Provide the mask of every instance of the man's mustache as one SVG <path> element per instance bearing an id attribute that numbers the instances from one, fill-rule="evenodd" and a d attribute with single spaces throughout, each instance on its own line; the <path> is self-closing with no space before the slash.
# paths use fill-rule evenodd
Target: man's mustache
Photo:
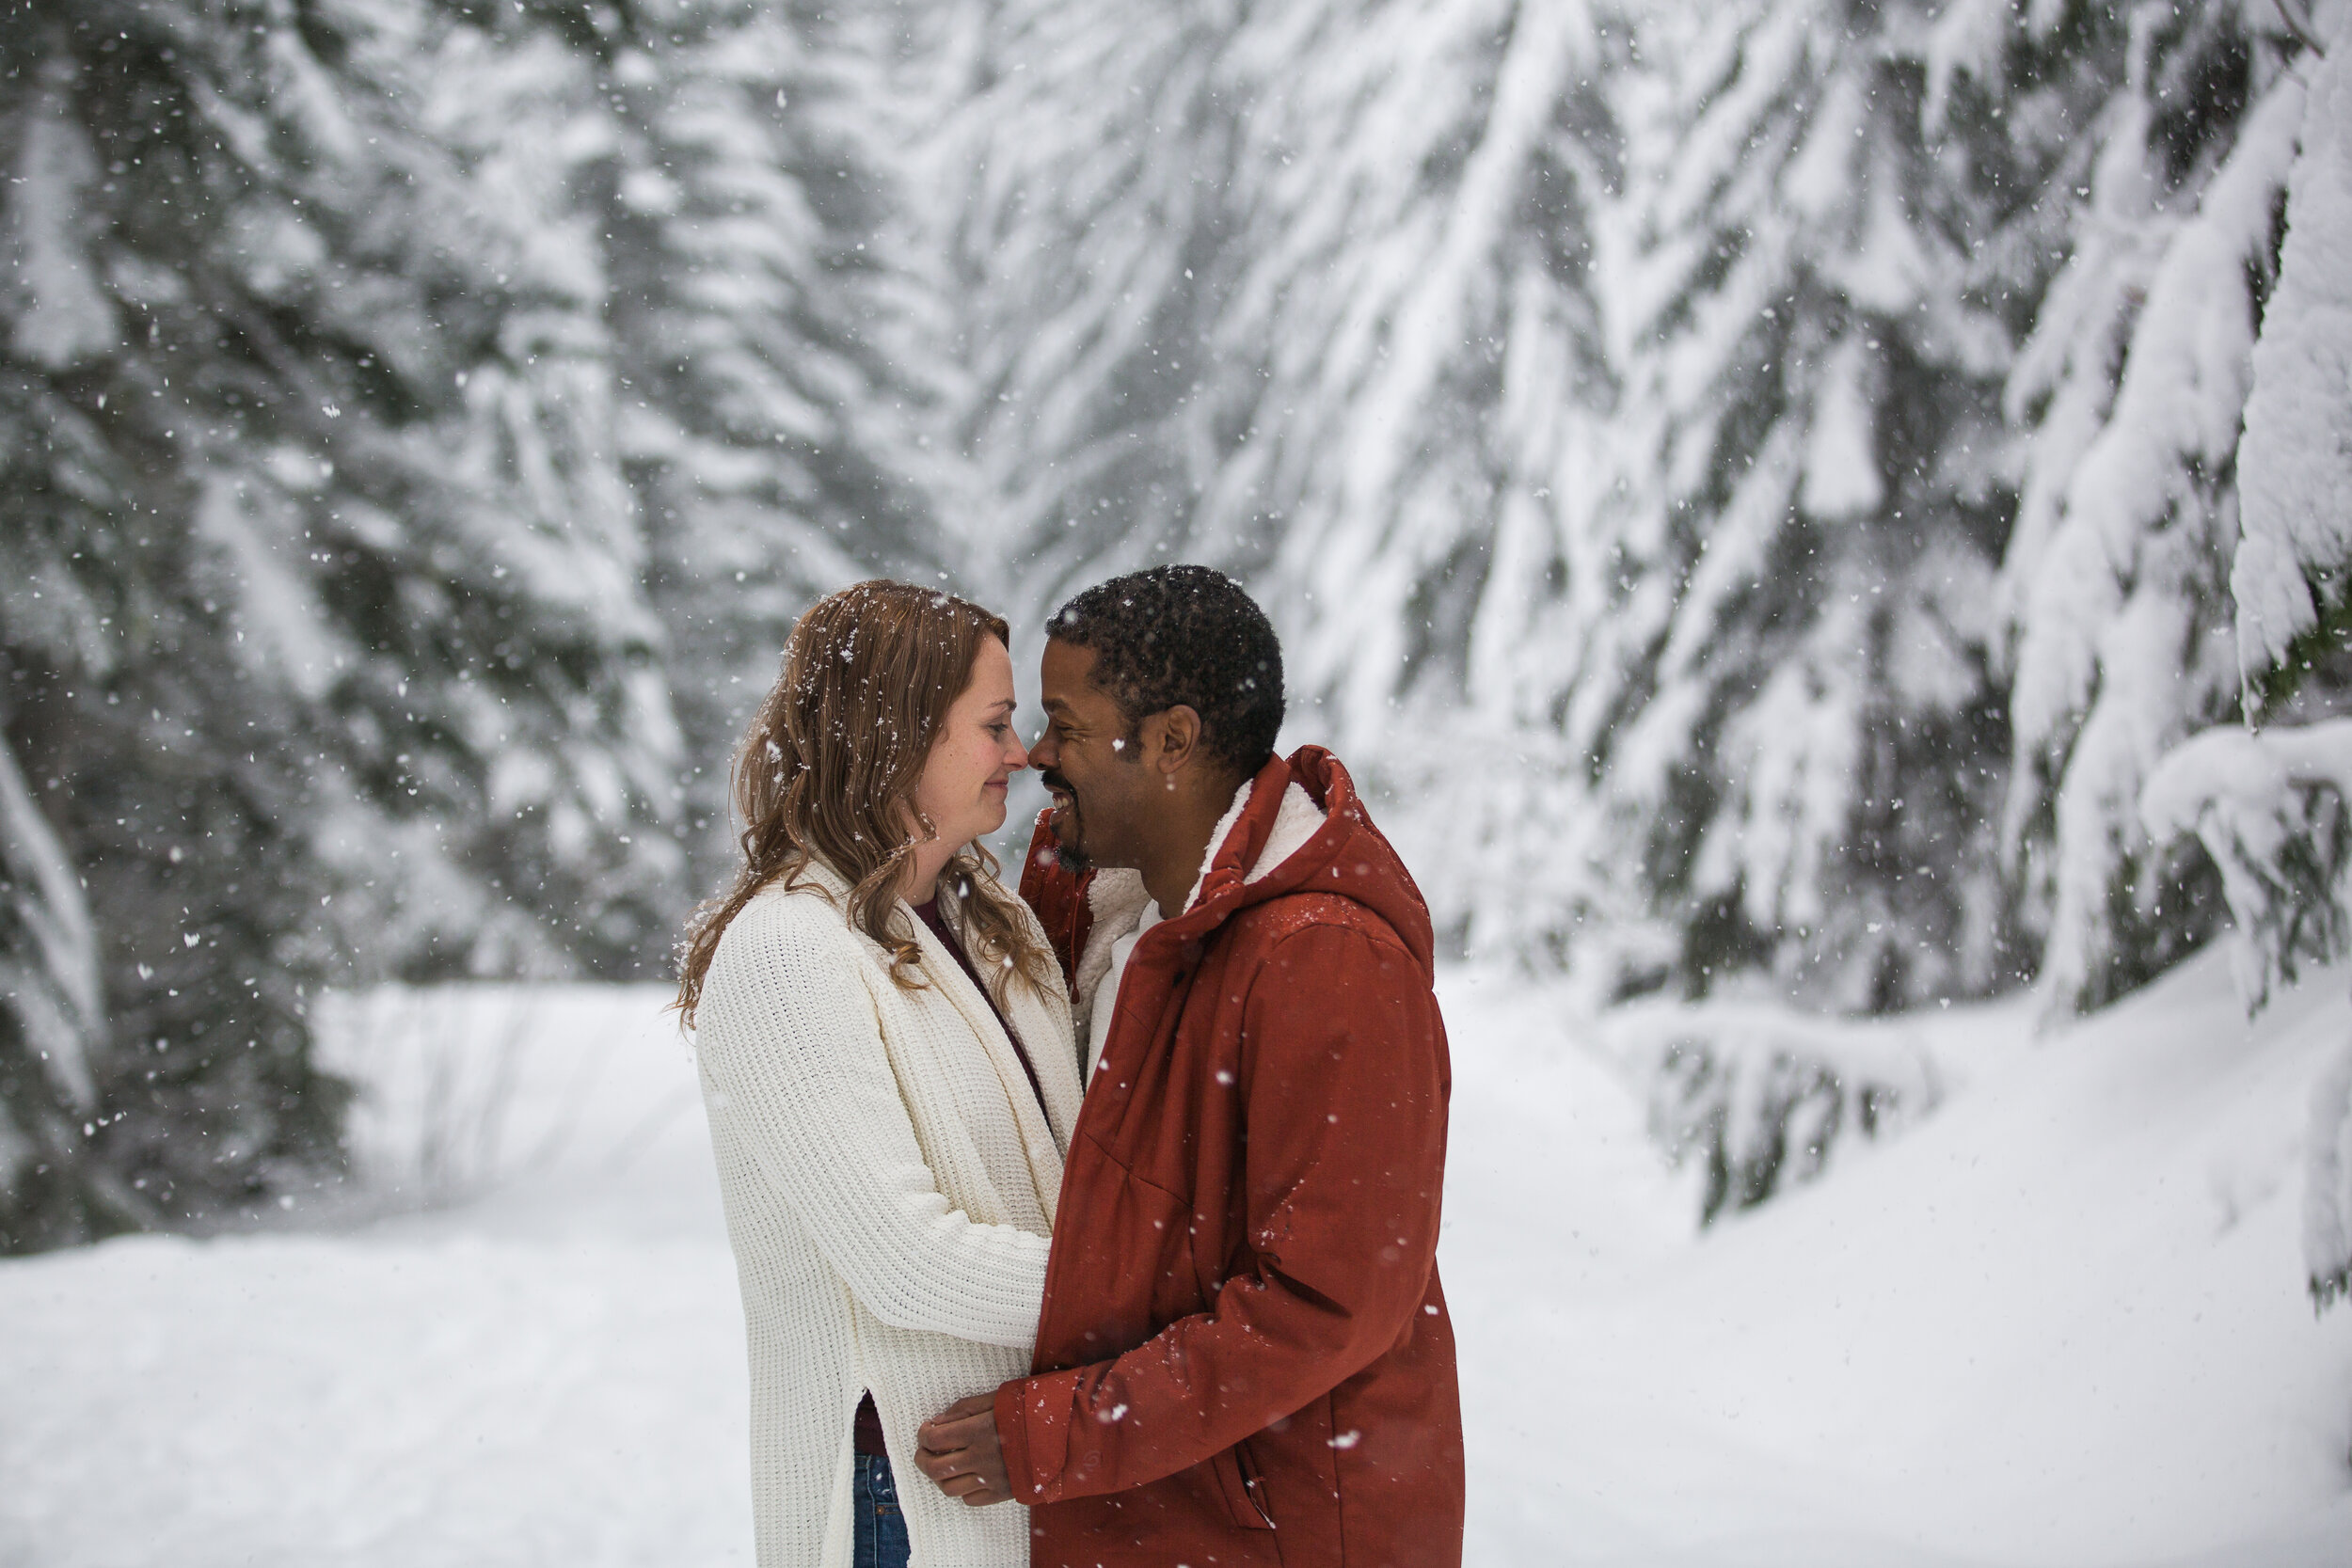
<path id="1" fill-rule="evenodd" d="M 1040 779 L 1043 786 L 1050 791 L 1057 792 L 1069 795 L 1074 799 L 1074 790 L 1064 777 L 1056 770 L 1041 770 Z"/>

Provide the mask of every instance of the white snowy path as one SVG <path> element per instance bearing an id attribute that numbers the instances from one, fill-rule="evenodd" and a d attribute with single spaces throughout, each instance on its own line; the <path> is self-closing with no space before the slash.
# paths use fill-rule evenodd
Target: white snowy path
<path id="1" fill-rule="evenodd" d="M 2352 1549 L 2352 1310 L 2315 1321 L 2298 1287 L 2296 1145 L 2319 1056 L 2352 1025 L 2338 972 L 2246 1025 L 2211 956 L 2085 1028 L 2036 1043 L 2017 1006 L 1912 1021 L 1968 1079 L 1940 1114 L 1896 1144 L 1849 1158 L 1821 1185 L 1693 1239 L 1687 1182 L 1661 1171 L 1612 1070 L 1572 1043 L 1544 992 L 1461 973 L 1445 989 L 1458 1078 L 1443 1264 L 1461 1337 L 1475 1564 L 2208 1565 L 2212 1568 L 2344 1568 Z M 413 1012 L 408 1026 L 454 1046 L 472 1079 L 403 1066 L 359 1131 L 379 1149 L 413 1149 L 417 1125 L 441 1127 L 443 1166 L 506 1170 L 486 1197 L 428 1214 L 201 1243 L 147 1238 L 0 1265 L 0 1565 L 406 1567 L 749 1562 L 740 1324 L 690 1063 L 647 990 L 563 990 Z M 469 1122 L 453 1108 L 500 1102 L 484 1061 L 518 1063 L 508 1117 Z"/>

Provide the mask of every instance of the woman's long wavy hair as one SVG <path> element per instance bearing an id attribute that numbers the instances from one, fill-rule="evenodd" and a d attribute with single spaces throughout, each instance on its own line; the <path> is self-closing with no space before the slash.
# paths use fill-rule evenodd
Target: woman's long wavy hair
<path id="1" fill-rule="evenodd" d="M 845 918 L 891 954 L 891 976 L 903 989 L 920 989 L 920 948 L 911 923 L 897 911 L 905 858 L 935 831 L 914 805 L 916 783 L 952 705 L 968 686 L 985 641 L 1010 641 L 1005 620 L 952 594 L 879 578 L 835 592 L 806 610 L 787 641 L 782 674 L 751 724 L 733 764 L 732 787 L 743 856 L 729 892 L 698 909 L 681 944 L 679 1008 L 691 1028 L 712 957 L 727 926 L 757 894 L 779 881 L 790 888 L 812 863 L 821 863 L 851 884 Z M 986 847 L 974 842 L 959 850 L 940 878 L 941 893 L 959 901 L 969 957 L 1002 1005 L 1005 987 L 1017 980 L 1041 994 L 1055 982 L 1051 953 L 1030 937 Z"/>

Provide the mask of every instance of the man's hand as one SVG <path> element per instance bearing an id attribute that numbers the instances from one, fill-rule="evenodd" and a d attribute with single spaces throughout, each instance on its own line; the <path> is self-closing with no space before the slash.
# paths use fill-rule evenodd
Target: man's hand
<path id="1" fill-rule="evenodd" d="M 916 1465 L 947 1495 L 976 1508 L 1011 1499 L 1012 1492 L 993 1417 L 993 1394 L 965 1398 L 919 1427 Z"/>

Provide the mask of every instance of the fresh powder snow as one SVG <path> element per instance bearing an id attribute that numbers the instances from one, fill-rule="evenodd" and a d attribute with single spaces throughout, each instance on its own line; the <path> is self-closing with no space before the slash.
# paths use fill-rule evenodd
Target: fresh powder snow
<path id="1" fill-rule="evenodd" d="M 2317 974 L 2249 1024 L 2218 953 L 2084 1024 L 2038 1034 L 2030 1000 L 1929 1013 L 1899 1027 L 1954 1077 L 1942 1108 L 1896 1139 L 1843 1146 L 1821 1178 L 1700 1232 L 1694 1175 L 1661 1163 L 1618 1041 L 1578 1022 L 1558 987 L 1470 968 L 1442 977 L 1456 1080 L 1441 1264 L 1459 1325 L 1470 1465 L 1471 1564 L 1850 1565 L 1853 1568 L 2340 1568 L 2352 1529 L 2352 1312 L 2315 1318 L 2300 1285 L 2298 1148 L 2311 1081 L 2352 1027 L 2344 971 Z M 293 1209 L 277 1230 L 203 1240 L 143 1236 L 0 1265 L 0 1384 L 10 1391 L 0 1440 L 0 1561 L 83 1565 L 715 1564 L 750 1561 L 743 1348 L 738 1299 L 691 1058 L 657 990 L 584 987 L 377 993 L 332 1011 L 331 1061 L 365 1085 L 353 1130 L 365 1192 Z M 445 1185 L 420 1184 L 420 1160 L 437 1147 Z"/>

